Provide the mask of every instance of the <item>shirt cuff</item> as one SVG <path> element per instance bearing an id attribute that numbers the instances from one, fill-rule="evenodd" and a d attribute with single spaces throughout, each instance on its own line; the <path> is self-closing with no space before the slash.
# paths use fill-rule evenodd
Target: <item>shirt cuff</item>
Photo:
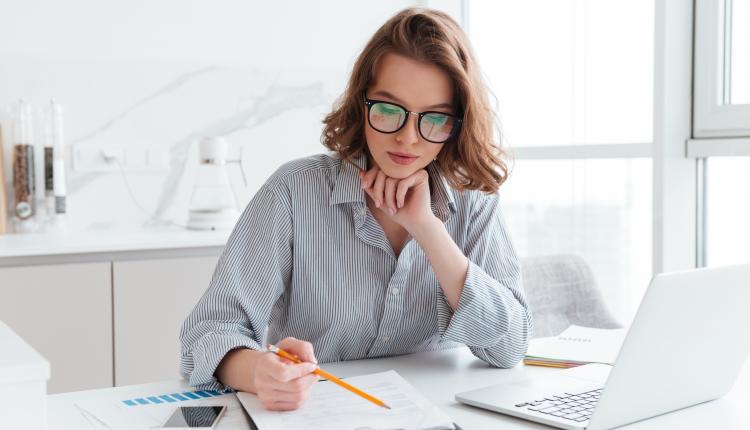
<path id="1" fill-rule="evenodd" d="M 451 309 L 443 295 L 444 306 L 438 306 L 439 321 L 447 321 L 447 324 L 440 324 L 445 329 L 441 334 L 443 339 L 458 342 L 471 347 L 488 348 L 497 344 L 506 336 L 508 316 L 507 308 L 514 305 L 521 306 L 511 292 L 500 282 L 489 275 L 473 262 L 469 261 L 469 266 L 464 284 L 456 310 L 451 313 Z"/>
<path id="2" fill-rule="evenodd" d="M 206 334 L 198 340 L 192 349 L 193 369 L 189 376 L 189 384 L 200 389 L 208 389 L 220 391 L 230 388 L 219 381 L 214 375 L 217 367 L 226 354 L 235 349 L 244 348 L 260 351 L 262 350 L 261 345 L 251 338 L 237 333 L 219 333 L 215 332 Z"/>

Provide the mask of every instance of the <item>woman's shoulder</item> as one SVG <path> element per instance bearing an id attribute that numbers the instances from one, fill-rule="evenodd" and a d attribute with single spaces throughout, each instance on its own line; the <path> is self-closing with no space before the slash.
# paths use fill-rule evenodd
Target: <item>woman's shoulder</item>
<path id="1" fill-rule="evenodd" d="M 498 204 L 500 197 L 499 192 L 488 193 L 480 190 L 458 190 L 454 188 L 451 188 L 457 206 L 465 208 L 463 210 L 474 211 L 483 208 L 489 205 L 493 206 Z"/>
<path id="2" fill-rule="evenodd" d="M 310 181 L 327 180 L 338 171 L 342 160 L 333 154 L 321 153 L 288 161 L 282 164 L 268 179 L 267 183 L 273 187 L 284 186 L 288 187 L 294 183 L 300 182 L 310 184 Z"/>

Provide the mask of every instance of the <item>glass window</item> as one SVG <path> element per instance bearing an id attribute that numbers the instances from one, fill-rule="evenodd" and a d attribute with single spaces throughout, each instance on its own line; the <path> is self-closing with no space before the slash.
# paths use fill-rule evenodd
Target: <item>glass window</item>
<path id="1" fill-rule="evenodd" d="M 750 104 L 750 0 L 727 0 L 731 5 L 731 46 L 730 59 L 731 57 L 730 100 L 730 104 Z"/>
<path id="2" fill-rule="evenodd" d="M 652 142 L 654 5 L 652 0 L 500 0 L 470 2 L 467 17 L 468 30 L 484 73 L 497 99 L 503 137 L 509 146 L 558 145 Z"/>
<path id="3" fill-rule="evenodd" d="M 651 238 L 652 176 L 650 159 L 599 159 L 593 160 L 521 160 L 515 162 L 510 179 L 500 189 L 505 218 L 518 252 L 522 256 L 572 253 L 582 256 L 592 268 L 597 282 L 611 311 L 621 322 L 628 323 L 631 319 L 651 276 Z"/>
<path id="4" fill-rule="evenodd" d="M 750 198 L 748 194 L 748 186 L 750 182 L 750 157 L 710 157 L 708 161 L 706 172 L 707 176 L 706 201 L 707 208 L 706 219 L 706 261 L 708 266 L 717 266 L 750 262 Z"/>

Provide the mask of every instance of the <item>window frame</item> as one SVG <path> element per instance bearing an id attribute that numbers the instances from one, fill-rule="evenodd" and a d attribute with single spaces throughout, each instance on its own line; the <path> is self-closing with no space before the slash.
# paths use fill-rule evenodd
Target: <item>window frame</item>
<path id="1" fill-rule="evenodd" d="M 725 51 L 729 38 L 726 33 L 727 27 L 731 25 L 731 13 L 727 15 L 727 9 L 731 9 L 731 0 L 695 0 L 695 86 L 694 109 L 693 138 L 715 138 L 750 137 L 750 104 L 724 104 L 727 94 L 725 83 L 728 78 L 729 57 Z M 720 148 L 721 142 L 717 141 L 713 143 L 718 151 L 724 151 Z M 750 155 L 750 145 L 749 145 L 742 155 Z M 688 145 L 695 145 L 692 140 Z"/>

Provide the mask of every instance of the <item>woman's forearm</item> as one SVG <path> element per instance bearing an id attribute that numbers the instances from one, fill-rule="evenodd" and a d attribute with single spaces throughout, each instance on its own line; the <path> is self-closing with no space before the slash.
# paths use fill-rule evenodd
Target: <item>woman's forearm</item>
<path id="1" fill-rule="evenodd" d="M 254 381 L 254 376 L 256 363 L 262 352 L 244 348 L 231 351 L 227 353 L 220 363 L 215 373 L 216 377 L 224 384 L 236 390 L 245 392 L 256 393 Z"/>
<path id="2" fill-rule="evenodd" d="M 466 279 L 468 268 L 468 260 L 452 238 L 441 221 L 436 217 L 430 221 L 414 229 L 410 233 L 423 249 L 438 279 L 440 285 L 449 304 L 453 311 L 457 309 L 460 296 Z"/>

